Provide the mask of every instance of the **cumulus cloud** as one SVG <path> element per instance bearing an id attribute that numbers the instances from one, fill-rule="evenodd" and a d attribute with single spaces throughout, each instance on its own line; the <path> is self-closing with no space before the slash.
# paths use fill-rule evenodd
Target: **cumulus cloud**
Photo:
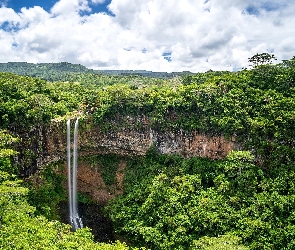
<path id="1" fill-rule="evenodd" d="M 90 9 L 88 5 L 88 1 L 86 0 L 61 0 L 58 2 L 52 7 L 51 12 L 52 14 L 57 15 L 70 15 L 76 12 L 85 11 L 90 11 Z"/>
<path id="2" fill-rule="evenodd" d="M 15 23 L 20 21 L 20 18 L 17 13 L 15 13 L 13 9 L 4 7 L 3 5 L 0 9 L 0 24 L 2 24 L 6 22 L 13 23 Z"/>
<path id="3" fill-rule="evenodd" d="M 248 66 L 247 58 L 256 53 L 269 52 L 273 53 L 280 59 L 288 59 L 295 55 L 295 49 L 294 44 L 295 34 L 293 25 L 294 21 L 295 2 L 283 0 L 278 4 L 275 0 L 264 1 L 244 0 L 229 1 L 209 0 L 202 1 L 188 0 L 179 1 L 175 0 L 164 1 L 148 0 L 143 1 L 127 0 L 112 0 L 107 8 L 114 15 L 109 15 L 105 12 L 97 13 L 91 13 L 90 4 L 106 4 L 104 0 L 59 0 L 48 13 L 40 6 L 29 8 L 23 8 L 18 12 L 3 5 L 0 9 L 0 40 L 1 44 L 0 61 L 56 62 L 63 61 L 82 64 L 88 67 L 99 69 L 143 69 L 157 71 L 176 71 L 189 70 L 194 72 L 210 70 L 231 70 Z"/>

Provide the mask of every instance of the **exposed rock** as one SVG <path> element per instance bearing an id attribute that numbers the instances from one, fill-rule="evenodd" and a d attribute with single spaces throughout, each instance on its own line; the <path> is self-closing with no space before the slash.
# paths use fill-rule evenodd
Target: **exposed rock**
<path id="1" fill-rule="evenodd" d="M 211 136 L 204 134 L 200 134 L 193 132 L 188 133 L 180 129 L 173 131 L 163 131 L 157 130 L 151 127 L 149 118 L 142 116 L 127 118 L 122 126 L 116 126 L 116 128 L 105 131 L 98 126 L 95 126 L 91 117 L 83 121 L 79 126 L 79 156 L 103 154 L 134 155 L 145 155 L 148 149 L 154 144 L 157 148 L 159 153 L 164 154 L 179 154 L 187 158 L 195 156 L 208 157 L 212 159 L 217 159 L 224 158 L 231 150 L 240 149 L 241 145 L 237 143 L 235 137 L 228 139 L 223 136 Z M 66 142 L 65 121 L 60 121 L 52 124 L 47 130 L 43 145 L 45 148 L 42 162 L 48 162 L 60 159 L 64 159 L 66 155 Z M 141 124 L 138 128 L 134 124 Z"/>
<path id="2" fill-rule="evenodd" d="M 109 129 L 94 125 L 92 116 L 88 116 L 87 118 L 81 119 L 79 126 L 79 156 L 86 156 L 104 154 L 131 155 L 145 155 L 148 149 L 154 144 L 159 153 L 164 154 L 179 154 L 187 158 L 195 156 L 208 157 L 212 159 L 218 159 L 223 158 L 232 150 L 241 149 L 241 145 L 237 143 L 235 137 L 228 139 L 223 136 L 211 136 L 194 132 L 188 133 L 180 129 L 173 131 L 162 131 L 153 128 L 149 119 L 145 116 L 129 117 L 125 117 L 119 124 L 112 120 L 113 124 Z M 35 153 L 35 160 L 31 162 L 31 166 L 25 170 L 23 175 L 27 176 L 35 172 L 47 163 L 59 160 L 66 161 L 66 120 L 58 120 L 51 123 L 48 127 L 38 128 L 30 134 L 23 136 L 23 140 L 30 143 L 25 144 L 29 149 Z M 116 183 L 109 187 L 107 187 L 100 173 L 100 166 L 92 166 L 88 163 L 80 160 L 78 172 L 78 191 L 88 193 L 98 203 L 103 204 L 113 197 L 123 192 L 123 187 L 124 171 L 126 166 L 126 162 L 122 161 L 118 166 L 116 174 Z M 26 162 L 23 158 L 20 162 Z M 22 157 L 27 156 L 22 153 Z"/>
<path id="3" fill-rule="evenodd" d="M 111 199 L 118 195 L 123 193 L 123 183 L 125 172 L 126 165 L 126 161 L 121 160 L 118 165 L 115 175 L 115 182 L 110 186 L 106 186 L 105 182 L 100 173 L 100 169 L 106 166 L 96 165 L 90 164 L 82 159 L 80 159 L 78 164 L 77 175 L 77 188 L 79 192 L 86 194 L 94 201 L 98 204 L 104 205 Z M 65 163 L 62 174 L 67 177 L 67 166 Z M 67 180 L 62 184 L 67 191 Z"/>

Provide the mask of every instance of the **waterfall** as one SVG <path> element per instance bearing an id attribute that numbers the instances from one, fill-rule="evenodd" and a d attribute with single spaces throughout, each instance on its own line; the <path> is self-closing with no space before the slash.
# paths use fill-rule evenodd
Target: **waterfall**
<path id="1" fill-rule="evenodd" d="M 77 117 L 75 124 L 74 131 L 73 152 L 73 159 L 71 156 L 71 135 L 70 131 L 71 129 L 71 125 L 70 118 L 67 122 L 67 150 L 68 172 L 68 181 L 69 201 L 69 212 L 70 222 L 72 226 L 73 230 L 76 230 L 83 227 L 82 221 L 78 214 L 77 203 L 77 155 L 78 133 L 78 119 Z"/>

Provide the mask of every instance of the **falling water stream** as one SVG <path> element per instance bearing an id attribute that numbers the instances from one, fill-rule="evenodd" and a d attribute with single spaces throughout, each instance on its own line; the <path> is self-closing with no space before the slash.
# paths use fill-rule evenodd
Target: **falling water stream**
<path id="1" fill-rule="evenodd" d="M 74 231 L 78 229 L 79 228 L 83 228 L 83 224 L 81 219 L 78 214 L 77 203 L 77 155 L 78 133 L 78 119 L 76 119 L 74 130 L 73 152 L 71 155 L 71 123 L 70 118 L 67 122 L 67 150 L 68 172 L 68 181 L 69 203 L 69 212 L 70 222 Z"/>
<path id="2" fill-rule="evenodd" d="M 68 204 L 64 203 L 60 203 L 59 215 L 61 216 L 61 220 L 65 223 L 70 223 L 73 231 L 83 227 L 82 218 L 85 225 L 86 226 L 92 229 L 95 241 L 102 242 L 107 242 L 115 240 L 113 230 L 112 224 L 109 218 L 104 215 L 102 210 L 101 205 L 95 204 L 85 204 L 77 202 L 77 166 L 78 168 L 77 160 L 78 156 L 77 152 L 78 146 L 78 126 L 79 122 L 76 118 L 74 129 L 74 135 L 73 142 L 71 148 L 71 120 L 67 120 L 67 155 L 68 177 L 68 187 L 69 199 Z M 78 206 L 81 212 L 80 217 L 78 214 Z"/>

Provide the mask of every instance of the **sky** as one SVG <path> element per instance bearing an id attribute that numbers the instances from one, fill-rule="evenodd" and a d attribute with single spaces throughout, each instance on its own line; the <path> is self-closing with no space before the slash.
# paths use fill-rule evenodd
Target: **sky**
<path id="1" fill-rule="evenodd" d="M 249 66 L 248 58 L 258 53 L 267 52 L 276 56 L 278 61 L 290 59 L 295 55 L 295 0 L 24 0 L 0 0 L 0 62 L 27 62 L 36 63 L 67 62 L 81 64 L 89 68 L 104 70 L 108 69 L 125 70 L 145 70 L 170 72 L 179 71 L 204 72 L 208 70 L 224 70 L 235 71 Z"/>

